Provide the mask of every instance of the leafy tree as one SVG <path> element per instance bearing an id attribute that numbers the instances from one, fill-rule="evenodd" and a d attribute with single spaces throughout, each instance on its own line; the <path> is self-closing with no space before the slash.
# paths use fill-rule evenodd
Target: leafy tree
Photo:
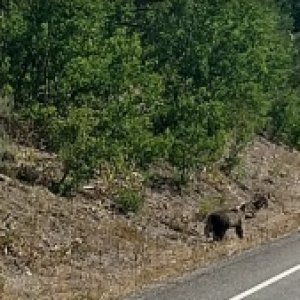
<path id="1" fill-rule="evenodd" d="M 171 141 L 169 159 L 184 172 L 186 168 L 199 164 L 205 164 L 220 157 L 228 139 L 234 154 L 259 130 L 264 127 L 267 113 L 280 89 L 284 88 L 289 76 L 291 57 L 291 44 L 282 28 L 278 10 L 274 4 L 269 1 L 219 1 L 215 2 L 190 0 L 186 1 L 174 0 L 155 4 L 140 17 L 140 29 L 145 49 L 145 56 L 154 70 L 162 75 L 166 84 L 165 99 L 160 112 L 155 116 L 154 123 L 156 133 L 165 135 Z"/>
<path id="2" fill-rule="evenodd" d="M 297 119 L 290 113 L 298 106 L 292 95 L 297 83 L 295 72 L 291 65 L 294 59 L 293 44 L 290 35 L 292 28 L 291 13 L 294 18 L 294 26 L 297 31 L 298 5 L 295 0 L 230 0 L 226 1 L 190 0 L 144 1 L 66 0 L 9 0 L 1 6 L 2 25 L 0 30 L 1 46 L 0 85 L 10 87 L 18 112 L 33 120 L 41 136 L 48 137 L 47 146 L 60 154 L 64 164 L 65 172 L 60 185 L 62 192 L 75 188 L 92 176 L 94 168 L 103 161 L 132 168 L 136 166 L 146 168 L 149 163 L 158 158 L 169 160 L 180 172 L 183 181 L 193 168 L 213 163 L 227 153 L 229 165 L 244 146 L 255 134 L 265 129 L 268 123 L 273 132 L 282 132 L 288 139 L 298 134 L 290 127 Z"/>
<path id="3" fill-rule="evenodd" d="M 275 101 L 272 108 L 270 112 L 270 120 L 268 129 L 272 136 L 275 140 L 279 140 L 292 147 L 296 147 L 296 149 L 300 149 L 300 124 L 299 120 L 300 102 L 300 79 L 299 75 L 300 65 L 300 57 L 299 53 L 300 47 L 300 38 L 296 35 L 294 39 L 294 44 L 295 48 L 293 70 L 289 87 L 286 91 L 281 93 L 280 101 Z"/>

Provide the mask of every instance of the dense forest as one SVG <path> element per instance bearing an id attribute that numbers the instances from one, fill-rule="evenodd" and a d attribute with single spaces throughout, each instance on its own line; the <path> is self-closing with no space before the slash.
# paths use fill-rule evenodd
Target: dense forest
<path id="1" fill-rule="evenodd" d="M 2 105 L 8 104 L 13 107 L 10 118 L 17 122 L 21 120 L 30 122 L 39 140 L 47 150 L 57 152 L 64 164 L 64 175 L 59 184 L 59 192 L 65 193 L 90 179 L 99 165 L 108 164 L 119 170 L 146 170 L 150 164 L 156 161 L 165 161 L 174 167 L 183 182 L 192 171 L 218 162 L 226 172 L 236 163 L 239 151 L 258 134 L 263 134 L 276 141 L 300 148 L 300 99 L 299 95 L 300 71 L 300 43 L 297 37 L 300 30 L 300 2 L 296 0 L 152 0 L 3 0 L 0 5 L 1 15 L 0 42 L 0 95 Z"/>

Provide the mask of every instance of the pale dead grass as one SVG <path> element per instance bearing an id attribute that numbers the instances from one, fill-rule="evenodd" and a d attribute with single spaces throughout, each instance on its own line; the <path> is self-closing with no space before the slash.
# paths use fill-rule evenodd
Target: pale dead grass
<path id="1" fill-rule="evenodd" d="M 300 155 L 265 141 L 257 140 L 244 154 L 243 170 L 236 170 L 234 181 L 215 170 L 211 173 L 200 174 L 189 190 L 180 195 L 172 190 L 166 189 L 160 191 L 148 189 L 145 209 L 140 215 L 128 218 L 118 214 L 106 206 L 111 200 L 103 193 L 88 196 L 80 195 L 69 199 L 57 197 L 41 186 L 30 186 L 16 181 L 0 182 L 0 220 L 3 220 L 8 212 L 12 214 L 12 228 L 0 235 L 0 294 L 2 289 L 2 299 L 62 299 L 115 299 L 151 284 L 177 276 L 200 267 L 204 267 L 223 258 L 234 255 L 298 229 L 300 225 Z M 245 240 L 238 240 L 231 231 L 223 243 L 206 243 L 203 236 L 203 224 L 194 219 L 193 215 L 201 206 L 201 199 L 224 199 L 224 205 L 235 204 L 252 197 L 250 192 L 258 190 L 271 191 L 275 199 L 268 210 L 261 211 L 255 219 L 247 220 Z M 33 161 L 43 165 L 43 159 L 39 159 L 35 151 Z M 240 189 L 239 182 L 249 187 L 249 193 Z"/>
<path id="2" fill-rule="evenodd" d="M 182 246 L 172 250 L 165 255 L 161 252 L 158 257 L 163 257 L 158 264 L 145 265 L 140 272 L 133 274 L 133 277 L 128 276 L 124 276 L 124 282 L 122 293 L 118 290 L 112 289 L 112 291 L 106 292 L 104 299 L 111 299 L 118 296 L 120 297 L 125 296 L 132 291 L 146 287 L 150 283 L 154 283 L 163 281 L 173 277 L 179 276 L 187 272 L 195 270 L 197 268 L 203 268 L 223 258 L 227 258 L 233 255 L 237 255 L 245 251 L 256 247 L 263 243 L 271 241 L 290 233 L 299 230 L 300 222 L 300 211 L 299 213 L 278 216 L 271 219 L 268 223 L 256 228 L 249 233 L 244 240 L 238 241 L 233 238 L 224 242 L 208 244 L 202 243 L 193 247 Z"/>

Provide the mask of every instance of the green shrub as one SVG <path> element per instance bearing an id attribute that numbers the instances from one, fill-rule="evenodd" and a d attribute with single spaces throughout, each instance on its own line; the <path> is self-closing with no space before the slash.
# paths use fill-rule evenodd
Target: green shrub
<path id="1" fill-rule="evenodd" d="M 224 200 L 225 199 L 219 198 L 205 198 L 201 200 L 199 207 L 199 216 L 203 219 L 210 213 L 213 211 L 222 207 Z"/>
<path id="2" fill-rule="evenodd" d="M 282 93 L 290 84 L 291 63 L 293 55 L 289 24 L 283 21 L 287 18 L 276 5 L 277 1 L 245 0 L 212 1 L 202 0 L 145 1 L 128 1 L 122 6 L 121 1 L 79 0 L 51 1 L 33 1 L 34 5 L 28 5 L 29 1 L 9 0 L 3 7 L 1 38 L 0 87 L 5 86 L 5 91 L 0 91 L 0 99 L 8 95 L 14 99 L 16 109 L 29 111 L 26 116 L 34 125 L 35 133 L 46 139 L 46 148 L 58 153 L 64 165 L 64 176 L 56 188 L 64 194 L 90 179 L 96 167 L 104 161 L 112 165 L 122 165 L 145 168 L 157 159 L 165 159 L 177 169 L 180 178 L 179 183 L 184 184 L 189 178 L 189 174 L 198 167 L 207 166 L 221 160 L 228 137 L 233 137 L 234 148 L 224 168 L 229 171 L 235 165 L 238 152 L 254 134 L 265 128 L 267 112 L 282 99 Z M 275 110 L 280 135 L 299 147 L 300 136 L 298 116 L 299 104 L 289 105 L 283 110 Z M 293 17 L 298 16 L 299 8 L 294 6 Z"/>
<path id="3" fill-rule="evenodd" d="M 136 213 L 141 209 L 144 203 L 144 199 L 140 192 L 129 188 L 122 188 L 119 192 L 117 196 L 117 203 L 119 207 L 119 208 L 123 213 L 127 213 L 131 212 Z"/>
<path id="4" fill-rule="evenodd" d="M 53 185 L 53 191 L 65 195 L 78 188 L 82 184 L 88 181 L 93 175 L 95 170 L 99 163 L 101 156 L 101 140 L 93 136 L 93 131 L 96 124 L 97 124 L 92 114 L 92 110 L 85 107 L 80 108 L 74 108 L 70 109 L 66 117 L 53 120 L 49 133 L 52 140 L 52 144 L 59 154 L 59 156 L 63 164 L 63 176 L 59 183 Z"/>

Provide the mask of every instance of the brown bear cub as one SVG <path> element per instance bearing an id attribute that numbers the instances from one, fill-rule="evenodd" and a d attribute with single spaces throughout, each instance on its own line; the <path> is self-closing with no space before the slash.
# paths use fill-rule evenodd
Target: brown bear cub
<path id="1" fill-rule="evenodd" d="M 269 203 L 272 199 L 271 193 L 269 192 L 267 193 L 256 193 L 251 201 L 245 202 L 240 205 L 240 209 L 245 212 L 245 218 L 247 219 L 254 218 L 256 215 L 257 211 L 258 211 L 263 208 L 268 208 L 269 204 Z"/>
<path id="2" fill-rule="evenodd" d="M 232 209 L 215 211 L 209 214 L 206 219 L 205 224 L 204 233 L 207 238 L 209 238 L 211 233 L 213 234 L 213 241 L 219 241 L 223 239 L 226 233 L 229 228 L 235 228 L 236 235 L 241 239 L 243 238 L 243 228 L 242 223 L 243 211 L 237 207 Z"/>

